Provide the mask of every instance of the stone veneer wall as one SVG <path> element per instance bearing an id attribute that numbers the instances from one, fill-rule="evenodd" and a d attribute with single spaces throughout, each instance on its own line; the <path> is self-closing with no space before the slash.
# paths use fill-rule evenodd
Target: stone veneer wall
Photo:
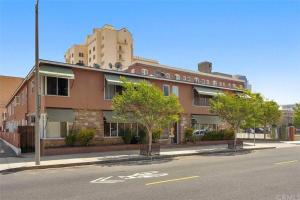
<path id="1" fill-rule="evenodd" d="M 191 122 L 191 116 L 188 114 L 182 113 L 180 117 L 179 124 L 179 135 L 180 143 L 183 143 L 185 140 L 185 133 L 184 133 L 186 128 L 190 128 Z"/>
<path id="2" fill-rule="evenodd" d="M 103 114 L 101 110 L 89 110 L 77 109 L 79 110 L 74 110 L 75 114 L 75 120 L 73 124 L 73 127 L 76 129 L 88 128 L 92 128 L 96 129 L 96 133 L 95 140 L 103 140 L 104 138 L 104 129 L 103 118 Z"/>

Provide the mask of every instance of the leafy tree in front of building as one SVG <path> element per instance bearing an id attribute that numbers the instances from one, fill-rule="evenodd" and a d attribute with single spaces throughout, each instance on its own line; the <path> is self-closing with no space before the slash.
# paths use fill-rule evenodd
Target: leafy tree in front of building
<path id="1" fill-rule="evenodd" d="M 228 123 L 234 130 L 234 147 L 236 147 L 236 135 L 240 130 L 241 126 L 245 123 L 247 119 L 249 119 L 252 113 L 251 100 L 251 98 L 246 94 L 242 94 L 238 95 L 233 93 L 223 93 L 225 94 L 220 94 L 214 97 L 211 101 L 211 112 L 214 113 L 218 114 L 220 118 Z"/>
<path id="2" fill-rule="evenodd" d="M 268 129 L 271 125 L 275 125 L 279 120 L 281 115 L 281 111 L 279 110 L 279 106 L 276 102 L 266 100 L 268 101 L 263 101 L 263 102 L 260 109 L 259 119 L 260 123 L 264 128 L 264 139 L 266 139 L 266 134 Z"/>
<path id="3" fill-rule="evenodd" d="M 297 104 L 296 105 L 294 109 L 293 120 L 293 122 L 296 127 L 300 127 L 300 103 L 299 103 Z"/>
<path id="4" fill-rule="evenodd" d="M 145 81 L 138 83 L 134 83 L 130 82 L 125 79 L 122 79 L 122 85 L 123 89 L 122 93 L 114 97 L 112 103 L 114 112 L 114 116 L 121 121 L 134 121 L 142 125 L 146 128 L 148 139 L 148 154 L 151 154 L 152 150 L 152 134 L 156 131 L 166 127 L 170 124 L 175 122 L 179 120 L 179 116 L 182 111 L 182 108 L 177 97 L 173 95 L 169 96 L 164 96 L 161 90 Z"/>

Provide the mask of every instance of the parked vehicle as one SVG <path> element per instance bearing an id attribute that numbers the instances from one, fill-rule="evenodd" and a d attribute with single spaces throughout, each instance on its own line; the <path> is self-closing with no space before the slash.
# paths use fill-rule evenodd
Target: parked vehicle
<path id="1" fill-rule="evenodd" d="M 204 136 L 208 131 L 205 129 L 201 129 L 199 130 L 195 130 L 193 133 L 194 136 Z"/>
<path id="2" fill-rule="evenodd" d="M 246 133 L 254 133 L 254 129 L 252 128 L 248 128 L 244 131 L 246 131 Z"/>
<path id="3" fill-rule="evenodd" d="M 255 128 L 255 133 L 264 133 L 264 129 L 262 128 Z"/>

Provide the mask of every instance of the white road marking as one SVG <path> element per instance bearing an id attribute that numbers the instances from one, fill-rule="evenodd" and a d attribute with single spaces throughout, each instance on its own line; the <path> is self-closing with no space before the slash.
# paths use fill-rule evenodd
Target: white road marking
<path id="1" fill-rule="evenodd" d="M 147 171 L 149 172 L 144 172 L 136 173 L 131 175 L 123 176 L 116 176 L 116 179 L 110 179 L 114 177 L 113 176 L 105 177 L 101 177 L 97 179 L 90 181 L 90 183 L 116 183 L 125 182 L 125 180 L 139 179 L 143 178 L 147 179 L 148 178 L 152 178 L 166 176 L 169 174 L 165 173 L 160 173 L 157 171 Z"/>

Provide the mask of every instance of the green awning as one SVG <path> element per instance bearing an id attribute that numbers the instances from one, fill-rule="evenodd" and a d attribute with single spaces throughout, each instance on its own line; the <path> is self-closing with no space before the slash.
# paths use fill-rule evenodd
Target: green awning
<path id="1" fill-rule="evenodd" d="M 199 94 L 204 95 L 215 96 L 219 94 L 223 94 L 223 92 L 221 90 L 212 88 L 205 87 L 195 86 L 194 88 L 197 92 Z"/>
<path id="2" fill-rule="evenodd" d="M 49 121 L 56 122 L 74 122 L 75 118 L 75 114 L 73 110 L 71 109 L 59 109 L 50 108 L 46 109 L 47 116 L 47 120 Z"/>
<path id="3" fill-rule="evenodd" d="M 105 78 L 108 84 L 117 85 L 122 85 L 121 77 L 125 77 L 127 81 L 133 82 L 134 83 L 138 83 L 144 80 L 144 79 L 133 77 L 123 76 L 111 74 L 105 74 Z"/>
<path id="4" fill-rule="evenodd" d="M 74 74 L 72 70 L 73 69 L 61 67 L 49 66 L 42 65 L 39 70 L 40 74 L 46 76 L 53 76 L 63 78 L 74 79 Z"/>
<path id="5" fill-rule="evenodd" d="M 134 120 L 131 120 L 129 119 L 125 121 L 118 120 L 116 116 L 115 117 L 113 111 L 103 111 L 103 117 L 104 117 L 106 122 L 111 123 L 118 123 L 116 122 L 123 123 L 135 123 Z"/>
<path id="6" fill-rule="evenodd" d="M 221 123 L 221 119 L 217 116 L 207 115 L 192 115 L 192 119 L 196 120 L 198 124 L 219 124 Z"/>

